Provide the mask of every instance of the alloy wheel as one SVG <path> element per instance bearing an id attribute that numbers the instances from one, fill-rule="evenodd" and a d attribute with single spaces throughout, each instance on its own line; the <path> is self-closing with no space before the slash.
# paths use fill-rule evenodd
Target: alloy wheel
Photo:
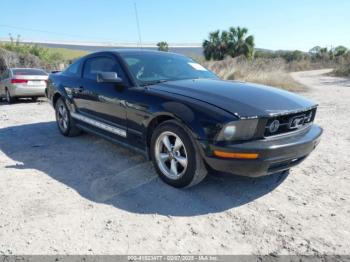
<path id="1" fill-rule="evenodd" d="M 183 176 L 186 171 L 188 163 L 188 159 L 186 149 L 184 144 L 182 140 L 174 132 L 167 131 L 160 134 L 156 141 L 155 150 L 155 157 L 159 168 L 163 174 L 167 177 L 171 179 L 176 180 Z"/>
<path id="2" fill-rule="evenodd" d="M 58 108 L 57 117 L 58 123 L 62 131 L 65 132 L 67 130 L 68 126 L 68 120 L 69 122 L 68 116 L 68 112 L 64 105 L 62 104 L 60 104 Z"/>

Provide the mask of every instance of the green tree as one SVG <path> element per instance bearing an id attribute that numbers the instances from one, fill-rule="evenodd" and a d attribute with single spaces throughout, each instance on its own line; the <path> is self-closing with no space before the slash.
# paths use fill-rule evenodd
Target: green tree
<path id="1" fill-rule="evenodd" d="M 221 41 L 220 31 L 218 30 L 210 33 L 209 34 L 209 39 L 204 41 L 202 45 L 204 50 L 204 55 L 207 61 L 208 60 L 212 60 L 210 59 L 217 60 L 221 60 L 224 58 L 223 47 Z"/>
<path id="2" fill-rule="evenodd" d="M 314 46 L 316 47 L 311 48 L 309 51 L 310 54 L 315 55 L 319 54 L 321 49 L 323 49 L 319 46 Z"/>
<path id="3" fill-rule="evenodd" d="M 326 47 L 325 47 L 316 46 L 309 50 L 309 52 L 312 56 L 312 58 L 317 59 L 326 60 L 333 59 L 335 54 L 334 49 L 327 50 L 329 49 Z"/>
<path id="4" fill-rule="evenodd" d="M 328 60 L 330 57 L 330 52 L 329 52 L 327 47 L 323 47 L 325 48 L 321 48 L 318 54 L 318 58 L 325 60 Z"/>
<path id="5" fill-rule="evenodd" d="M 251 35 L 247 36 L 248 32 L 247 28 L 236 27 L 238 28 L 231 27 L 229 30 L 230 34 L 229 53 L 232 57 L 243 55 L 247 57 L 248 58 L 252 58 L 254 53 L 254 37 Z"/>
<path id="6" fill-rule="evenodd" d="M 169 52 L 167 51 L 169 51 L 169 47 L 167 42 L 163 41 L 159 42 L 158 41 L 157 46 L 159 51 Z"/>
<path id="7" fill-rule="evenodd" d="M 334 56 L 338 57 L 336 56 L 341 56 L 345 55 L 348 51 L 348 49 L 346 47 L 342 46 L 338 46 L 333 50 Z"/>

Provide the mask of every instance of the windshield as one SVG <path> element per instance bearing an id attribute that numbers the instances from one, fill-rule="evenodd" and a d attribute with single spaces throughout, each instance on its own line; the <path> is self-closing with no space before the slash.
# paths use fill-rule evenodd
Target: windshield
<path id="1" fill-rule="evenodd" d="M 121 53 L 121 56 L 127 64 L 129 70 L 140 85 L 145 85 L 162 82 L 189 79 L 207 78 L 214 79 L 219 79 L 216 75 L 191 59 L 187 57 L 179 55 L 161 52 L 157 53 Z"/>

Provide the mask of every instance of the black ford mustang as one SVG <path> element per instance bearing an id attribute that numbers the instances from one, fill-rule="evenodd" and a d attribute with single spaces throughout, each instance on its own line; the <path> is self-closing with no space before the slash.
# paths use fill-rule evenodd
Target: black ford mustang
<path id="1" fill-rule="evenodd" d="M 269 87 L 248 83 L 222 81 L 215 75 L 189 58 L 181 55 L 161 52 L 141 50 L 117 50 L 93 53 L 78 60 L 63 72 L 50 75 L 47 95 L 55 108 L 58 127 L 61 133 L 66 136 L 78 135 L 83 130 L 94 133 L 137 150 L 151 159 L 161 179 L 175 187 L 191 186 L 201 181 L 210 169 L 246 176 L 261 176 L 289 169 L 304 160 L 318 144 L 323 129 L 313 123 L 317 105 L 312 102 L 292 93 Z"/>

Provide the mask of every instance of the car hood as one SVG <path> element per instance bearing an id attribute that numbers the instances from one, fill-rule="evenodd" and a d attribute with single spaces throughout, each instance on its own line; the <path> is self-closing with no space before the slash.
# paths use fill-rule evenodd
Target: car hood
<path id="1" fill-rule="evenodd" d="M 279 89 L 257 84 L 234 81 L 229 81 L 206 79 L 196 79 L 192 80 L 183 80 L 167 82 L 152 86 L 152 90 L 156 90 L 181 95 L 209 103 L 227 111 L 241 118 L 267 117 L 269 116 L 286 114 L 305 110 L 317 106 L 315 103 L 296 94 Z"/>

